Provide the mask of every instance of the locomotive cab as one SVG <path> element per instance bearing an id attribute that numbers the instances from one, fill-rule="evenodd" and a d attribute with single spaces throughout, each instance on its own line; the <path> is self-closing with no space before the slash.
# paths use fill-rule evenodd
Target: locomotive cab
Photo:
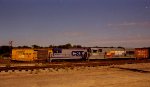
<path id="1" fill-rule="evenodd" d="M 88 59 L 104 59 L 103 49 L 99 48 L 90 48 L 89 51 L 89 55 Z"/>

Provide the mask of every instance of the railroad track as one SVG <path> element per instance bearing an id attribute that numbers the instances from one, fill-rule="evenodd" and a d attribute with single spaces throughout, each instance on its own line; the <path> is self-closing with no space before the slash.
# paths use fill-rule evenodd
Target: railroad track
<path id="1" fill-rule="evenodd" d="M 23 70 L 27 71 L 31 70 L 32 71 L 36 69 L 36 70 L 40 69 L 44 69 L 43 70 L 47 68 L 59 69 L 68 67 L 71 68 L 85 66 L 83 67 L 88 67 L 103 66 L 115 65 L 126 64 L 141 63 L 150 63 L 150 60 L 146 59 L 142 59 L 144 60 L 103 60 L 93 61 L 89 61 L 73 62 L 55 62 L 43 64 L 39 63 L 41 64 L 35 63 L 35 65 L 31 66 L 24 66 L 16 65 L 18 66 L 13 66 L 9 65 L 11 66 L 0 67 L 0 72 L 4 71 L 7 72 L 11 70 L 13 72 L 16 70 L 22 71 Z"/>

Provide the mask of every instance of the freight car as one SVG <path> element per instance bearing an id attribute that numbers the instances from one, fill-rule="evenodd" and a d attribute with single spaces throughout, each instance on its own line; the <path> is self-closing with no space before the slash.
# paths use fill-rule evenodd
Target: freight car
<path id="1" fill-rule="evenodd" d="M 27 48 L 29 49 L 12 49 L 12 55 L 11 60 L 24 61 L 43 61 L 47 60 L 48 56 L 48 49 L 33 49 Z"/>
<path id="2" fill-rule="evenodd" d="M 135 55 L 137 59 L 141 59 L 150 58 L 150 48 L 136 48 L 135 51 Z"/>

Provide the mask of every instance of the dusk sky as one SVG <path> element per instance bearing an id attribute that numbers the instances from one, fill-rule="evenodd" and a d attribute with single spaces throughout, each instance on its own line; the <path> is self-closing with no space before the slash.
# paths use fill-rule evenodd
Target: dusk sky
<path id="1" fill-rule="evenodd" d="M 108 46 L 108 47 L 112 46 L 116 47 L 120 46 L 127 47 L 150 47 L 150 0 L 0 0 L 0 45 L 8 45 L 8 42 L 12 40 L 14 46 L 21 46 L 25 45 L 30 46 L 36 44 L 41 46 L 58 45 L 69 43 L 74 44 L 79 44 L 83 46 Z"/>

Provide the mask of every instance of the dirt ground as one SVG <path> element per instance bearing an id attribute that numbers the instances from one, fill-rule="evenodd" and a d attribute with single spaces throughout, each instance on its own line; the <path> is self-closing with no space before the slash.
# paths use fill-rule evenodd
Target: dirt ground
<path id="1" fill-rule="evenodd" d="M 150 63 L 142 63 L 138 64 L 134 64 L 116 65 L 108 66 L 90 67 L 76 67 L 72 69 L 66 68 L 68 69 L 62 69 L 45 72 L 39 71 L 35 73 L 18 73 L 0 74 L 0 87 L 150 87 Z M 145 72 L 130 70 L 131 69 L 135 69 L 140 70 L 147 71 L 149 72 Z"/>

